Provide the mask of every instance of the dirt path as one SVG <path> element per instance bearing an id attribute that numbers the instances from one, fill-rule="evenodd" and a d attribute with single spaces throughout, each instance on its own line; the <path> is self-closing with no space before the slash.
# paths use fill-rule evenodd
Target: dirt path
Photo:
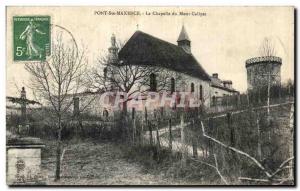
<path id="1" fill-rule="evenodd" d="M 48 177 L 48 184 L 73 185 L 153 185 L 157 184 L 161 185 L 168 184 L 185 184 L 181 182 L 174 182 L 174 180 L 163 177 L 163 175 L 156 175 L 143 173 L 143 167 L 135 163 L 131 163 L 122 157 L 122 151 L 117 146 L 110 143 L 95 143 L 90 142 L 86 143 L 75 144 L 68 147 L 64 154 L 61 173 L 62 177 L 60 182 L 54 182 L 55 156 L 48 157 L 43 160 L 43 168 Z"/>
<path id="2" fill-rule="evenodd" d="M 173 140 L 172 143 L 172 151 L 177 152 L 181 152 L 184 150 L 186 150 L 188 155 L 191 156 L 193 156 L 193 148 L 192 146 L 187 144 L 183 145 L 182 142 L 175 140 Z M 160 146 L 167 148 L 169 147 L 169 139 L 161 135 L 167 134 L 168 136 L 169 131 L 169 127 L 165 127 L 158 130 L 160 143 Z M 152 138 L 155 145 L 157 141 L 156 135 L 157 137 L 157 134 L 155 130 L 152 131 L 152 132 Z M 150 137 L 150 132 L 148 131 L 146 131 L 145 135 L 144 133 L 144 137 L 149 143 Z M 177 126 L 172 127 L 172 131 L 174 134 L 174 131 L 182 129 L 180 125 L 175 125 Z M 203 150 L 199 148 L 197 148 L 198 157 L 199 156 L 203 156 Z"/>

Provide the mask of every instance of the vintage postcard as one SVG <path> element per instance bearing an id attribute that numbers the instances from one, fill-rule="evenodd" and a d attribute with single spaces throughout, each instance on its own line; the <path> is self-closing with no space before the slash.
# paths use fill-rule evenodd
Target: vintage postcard
<path id="1" fill-rule="evenodd" d="M 59 6 L 46 7 L 32 6 L 7 6 L 6 12 L 6 181 L 9 186 L 48 185 L 88 186 L 137 185 L 195 186 L 240 185 L 295 185 L 295 133 L 294 115 L 295 98 L 294 7 L 266 7 L 115 7 L 79 6 L 75 7 Z"/>

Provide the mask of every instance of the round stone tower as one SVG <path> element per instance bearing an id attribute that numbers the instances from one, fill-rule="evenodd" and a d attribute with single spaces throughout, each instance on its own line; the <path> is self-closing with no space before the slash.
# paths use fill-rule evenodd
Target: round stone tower
<path id="1" fill-rule="evenodd" d="M 281 69 L 282 59 L 279 57 L 271 56 L 268 56 L 264 57 L 256 57 L 246 60 L 247 79 L 248 87 L 248 91 L 255 90 L 260 88 L 267 87 L 270 79 L 270 85 L 273 86 L 280 86 L 281 82 Z"/>
<path id="2" fill-rule="evenodd" d="M 119 47 L 118 49 L 116 42 L 116 38 L 114 34 L 112 34 L 111 41 L 111 46 L 108 50 L 109 52 L 108 62 L 115 64 L 118 62 L 118 51 Z"/>

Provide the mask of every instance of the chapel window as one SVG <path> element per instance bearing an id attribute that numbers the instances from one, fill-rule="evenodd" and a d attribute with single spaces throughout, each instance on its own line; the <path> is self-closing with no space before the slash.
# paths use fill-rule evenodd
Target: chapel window
<path id="1" fill-rule="evenodd" d="M 191 83 L 191 92 L 194 92 L 194 83 Z"/>
<path id="2" fill-rule="evenodd" d="M 202 85 L 200 85 L 199 90 L 199 96 L 200 100 L 203 100 L 203 89 Z"/>
<path id="3" fill-rule="evenodd" d="M 156 75 L 153 73 L 151 73 L 150 76 L 150 91 L 156 91 L 157 89 Z"/>
<path id="4" fill-rule="evenodd" d="M 173 78 L 171 78 L 171 93 L 174 93 L 175 91 L 175 79 Z"/>

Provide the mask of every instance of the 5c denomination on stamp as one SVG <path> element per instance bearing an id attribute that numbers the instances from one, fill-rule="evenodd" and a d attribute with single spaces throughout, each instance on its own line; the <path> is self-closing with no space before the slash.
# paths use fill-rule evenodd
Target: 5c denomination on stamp
<path id="1" fill-rule="evenodd" d="M 50 16 L 13 16 L 13 55 L 14 61 L 30 61 L 45 60 L 47 55 L 48 57 L 51 53 L 50 38 L 50 24 L 51 24 L 50 20 Z"/>

